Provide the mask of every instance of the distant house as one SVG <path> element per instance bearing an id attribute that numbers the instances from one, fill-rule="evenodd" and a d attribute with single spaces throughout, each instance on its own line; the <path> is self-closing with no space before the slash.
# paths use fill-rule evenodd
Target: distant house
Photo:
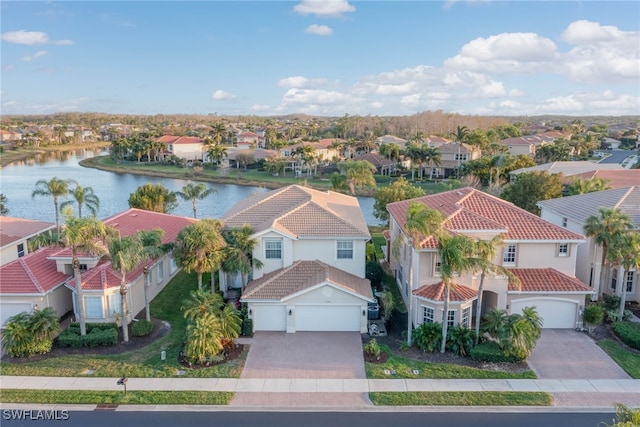
<path id="1" fill-rule="evenodd" d="M 574 328 L 580 323 L 580 314 L 585 302 L 585 296 L 592 293 L 592 289 L 575 277 L 577 247 L 586 240 L 582 235 L 551 223 L 508 202 L 475 189 L 469 187 L 389 204 L 386 209 L 390 212 L 389 246 L 394 245 L 398 250 L 388 251 L 390 266 L 403 299 L 412 306 L 412 323 L 416 326 L 426 323 L 447 321 L 450 327 L 459 324 L 470 326 L 474 317 L 476 322 L 490 309 L 506 310 L 508 314 L 521 313 L 523 307 L 535 307 L 544 321 L 544 328 Z M 437 240 L 434 236 L 420 236 L 419 248 L 415 249 L 406 227 L 407 211 L 411 203 L 418 203 L 441 212 L 445 218 L 443 226 L 449 233 L 465 235 L 475 239 L 489 240 L 498 235 L 503 235 L 505 246 L 499 249 L 494 263 L 509 269 L 521 282 L 520 288 L 504 276 L 492 276 L 485 278 L 481 313 L 474 313 L 480 278 L 479 272 L 466 272 L 455 277 L 448 313 L 444 313 L 444 287 L 441 276 Z"/>
<path id="2" fill-rule="evenodd" d="M 251 131 L 246 130 L 241 132 L 237 135 L 237 139 L 236 144 L 239 149 L 245 149 L 264 148 L 265 138 Z"/>
<path id="3" fill-rule="evenodd" d="M 202 139 L 197 137 L 179 136 L 165 135 L 157 139 L 157 141 L 166 145 L 166 154 L 173 155 L 188 160 L 202 160 L 205 149 Z"/>
<path id="4" fill-rule="evenodd" d="M 543 132 L 537 132 L 531 135 L 527 135 L 519 137 L 513 137 L 502 140 L 498 142 L 506 147 L 511 155 L 526 155 L 535 156 L 536 151 L 541 145 L 550 144 L 557 140 L 562 138 L 568 140 L 572 137 L 571 133 L 556 131 L 545 131 Z"/>
<path id="5" fill-rule="evenodd" d="M 479 148 L 468 144 L 457 142 L 451 142 L 436 147 L 441 155 L 440 165 L 432 165 L 424 164 L 425 173 L 430 176 L 441 178 L 457 177 L 460 166 L 468 161 L 475 160 L 481 157 L 482 153 Z"/>
<path id="6" fill-rule="evenodd" d="M 621 165 L 611 163 L 609 164 L 597 163 L 589 161 L 558 161 L 515 170 L 510 172 L 510 181 L 512 182 L 516 180 L 518 175 L 522 173 L 535 172 L 547 172 L 550 174 L 555 174 L 560 173 L 565 177 L 569 177 L 589 172 L 600 170 L 620 170 L 624 169 Z"/>
<path id="7" fill-rule="evenodd" d="M 574 174 L 564 178 L 563 182 L 566 184 L 571 184 L 576 179 L 588 180 L 597 178 L 606 181 L 607 186 L 614 188 L 627 187 L 640 184 L 640 169 L 601 169 Z"/>
<path id="8" fill-rule="evenodd" d="M 543 219 L 577 233 L 584 233 L 583 228 L 588 217 L 593 215 L 598 216 L 600 207 L 613 208 L 618 208 L 630 217 L 635 230 L 640 231 L 640 185 L 631 186 L 537 202 Z M 633 269 L 622 276 L 622 271 L 613 269 L 608 283 L 600 283 L 602 252 L 602 245 L 596 245 L 592 238 L 588 238 L 587 243 L 578 247 L 577 253 L 576 276 L 594 289 L 594 300 L 604 293 L 615 294 L 618 282 L 624 285 L 627 293 L 627 301 L 640 301 L 640 294 L 638 272 Z"/>
<path id="9" fill-rule="evenodd" d="M 55 224 L 45 222 L 5 216 L 0 216 L 0 265 L 6 264 L 29 253 L 28 246 L 28 240 L 38 235 L 55 229 Z"/>
<path id="10" fill-rule="evenodd" d="M 240 300 L 247 303 L 254 329 L 292 332 L 301 331 L 367 331 L 367 304 L 374 300 L 370 283 L 365 277 L 366 242 L 371 238 L 357 198 L 333 192 L 323 192 L 300 186 L 294 185 L 257 195 L 237 203 L 222 218 L 224 229 L 249 225 L 253 231 L 252 237 L 258 242 L 251 256 L 263 262 L 262 268 L 255 268 Z M 222 291 L 240 286 L 239 277 L 222 273 L 220 279 Z"/>
<path id="11" fill-rule="evenodd" d="M 373 165 L 376 169 L 376 173 L 382 175 L 391 175 L 397 171 L 397 161 L 389 159 L 375 152 L 369 152 L 371 153 L 362 154 L 354 156 L 353 159 L 355 161 L 363 160 L 367 161 Z"/>

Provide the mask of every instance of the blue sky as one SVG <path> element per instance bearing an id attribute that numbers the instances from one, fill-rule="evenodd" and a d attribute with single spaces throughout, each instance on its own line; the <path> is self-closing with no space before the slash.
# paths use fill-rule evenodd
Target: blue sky
<path id="1" fill-rule="evenodd" d="M 135 114 L 166 114 L 271 115 L 301 113 L 326 116 L 361 115 L 410 115 L 418 112 L 440 110 L 453 113 L 483 115 L 617 115 L 640 114 L 640 2 L 596 1 L 349 1 L 345 0 L 249 1 L 30 2 L 1 1 L 1 114 L 36 114 L 77 111 Z"/>

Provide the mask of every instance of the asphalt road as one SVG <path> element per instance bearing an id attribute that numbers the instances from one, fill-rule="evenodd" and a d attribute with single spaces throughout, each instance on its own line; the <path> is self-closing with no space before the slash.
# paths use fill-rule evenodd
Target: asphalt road
<path id="1" fill-rule="evenodd" d="M 59 411 L 59 420 L 36 420 L 37 412 L 30 412 L 26 419 L 16 420 L 18 413 L 13 410 L 2 410 L 1 426 L 32 426 L 103 427 L 124 426 L 147 427 L 182 427 L 186 426 L 193 427 L 205 426 L 212 427 L 338 427 L 342 426 L 357 427 L 414 427 L 418 426 L 439 427 L 464 427 L 468 426 L 479 427 L 513 426 L 522 427 L 596 427 L 602 422 L 612 424 L 614 413 L 539 413 L 513 413 L 511 408 L 505 408 L 505 412 L 495 413 L 481 412 L 287 412 L 178 412 L 142 411 L 138 412 L 120 411 L 69 411 L 66 417 Z"/>
<path id="2" fill-rule="evenodd" d="M 602 160 L 600 163 L 616 163 L 620 164 L 626 158 L 632 155 L 637 153 L 637 151 L 627 150 L 614 149 L 608 152 L 612 155 Z"/>

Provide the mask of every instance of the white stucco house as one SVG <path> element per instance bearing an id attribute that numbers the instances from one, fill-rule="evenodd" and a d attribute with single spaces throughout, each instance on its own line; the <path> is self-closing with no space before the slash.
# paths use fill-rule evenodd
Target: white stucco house
<path id="1" fill-rule="evenodd" d="M 202 139 L 197 137 L 165 135 L 159 138 L 158 137 L 158 142 L 165 144 L 166 150 L 165 154 L 172 155 L 188 160 L 203 160 L 203 157 L 206 150 Z"/>
<path id="2" fill-rule="evenodd" d="M 47 222 L 4 216 L 0 216 L 0 265 L 6 264 L 29 253 L 28 244 L 28 240 L 43 233 L 49 232 L 55 230 L 55 224 Z"/>
<path id="3" fill-rule="evenodd" d="M 577 247 L 585 241 L 582 235 L 553 224 L 510 203 L 469 187 L 389 204 L 387 208 L 390 214 L 389 246 L 395 246 L 398 250 L 389 251 L 389 262 L 405 302 L 412 305 L 412 323 L 416 327 L 425 322 L 442 322 L 444 318 L 444 289 L 439 270 L 440 266 L 436 238 L 422 235 L 418 251 L 410 243 L 405 226 L 408 208 L 411 203 L 419 203 L 441 212 L 446 217 L 442 226 L 451 233 L 461 233 L 475 239 L 489 240 L 498 235 L 503 235 L 505 246 L 499 249 L 494 263 L 506 267 L 521 280 L 521 288 L 509 282 L 505 276 L 486 277 L 484 282 L 483 301 L 480 316 L 474 312 L 480 278 L 479 272 L 464 273 L 456 277 L 450 297 L 449 312 L 445 315 L 450 327 L 459 324 L 469 326 L 489 309 L 502 309 L 510 313 L 521 313 L 522 308 L 534 306 L 543 319 L 545 328 L 575 328 L 579 323 L 586 296 L 591 294 L 592 290 L 575 277 Z"/>
<path id="4" fill-rule="evenodd" d="M 640 231 L 640 185 L 635 185 L 596 192 L 542 201 L 538 203 L 542 218 L 576 233 L 583 233 L 583 229 L 588 217 L 593 215 L 599 216 L 599 208 L 618 208 L 630 217 L 634 230 Z M 576 276 L 593 289 L 593 300 L 597 300 L 599 296 L 605 293 L 615 295 L 618 282 L 624 285 L 627 301 L 640 301 L 640 294 L 638 272 L 634 269 L 627 271 L 612 269 L 609 275 L 608 283 L 600 283 L 600 277 L 602 266 L 602 246 L 595 244 L 593 238 L 588 238 L 587 243 L 578 247 L 577 253 Z"/>
<path id="5" fill-rule="evenodd" d="M 366 245 L 370 235 L 357 199 L 353 197 L 333 192 L 324 192 L 294 185 L 249 197 L 235 205 L 221 218 L 225 229 L 250 225 L 257 243 L 252 256 L 263 262 L 262 268 L 255 270 L 240 300 L 248 304 L 249 315 L 253 320 L 254 331 L 284 331 L 292 333 L 298 331 L 367 331 L 367 304 L 373 301 L 371 286 L 365 277 Z M 221 274 L 221 291 L 238 286 L 229 275 Z"/>

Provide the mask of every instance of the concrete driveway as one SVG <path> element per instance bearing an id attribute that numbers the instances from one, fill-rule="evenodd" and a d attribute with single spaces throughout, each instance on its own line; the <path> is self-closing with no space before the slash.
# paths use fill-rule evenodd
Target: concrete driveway
<path id="1" fill-rule="evenodd" d="M 295 393 L 266 390 L 253 390 L 237 393 L 231 403 L 232 406 L 255 406 L 276 408 L 295 407 L 331 407 L 360 408 L 372 405 L 366 393 L 352 393 L 311 390 L 307 388 L 303 379 L 322 379 L 339 381 L 343 379 L 366 379 L 362 349 L 361 334 L 356 332 L 299 332 L 291 334 L 280 332 L 256 332 L 251 340 L 250 347 L 241 378 L 245 379 L 280 379 L 284 386 L 295 382 L 300 388 L 300 392 Z"/>
<path id="2" fill-rule="evenodd" d="M 583 333 L 568 329 L 544 329 L 542 335 L 527 362 L 539 379 L 630 379 L 629 375 L 621 368 L 589 337 Z"/>

